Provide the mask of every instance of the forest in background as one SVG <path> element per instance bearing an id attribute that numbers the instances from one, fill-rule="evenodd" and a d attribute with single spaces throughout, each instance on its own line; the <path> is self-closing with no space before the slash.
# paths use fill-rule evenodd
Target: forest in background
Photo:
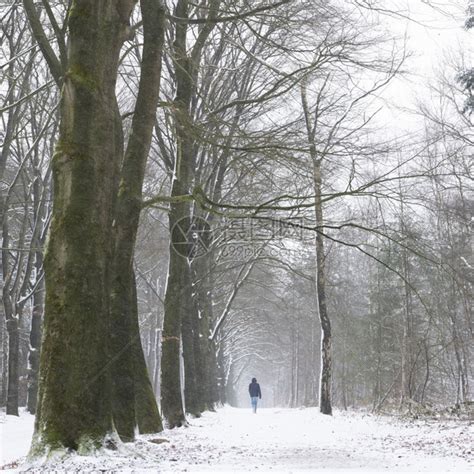
<path id="1" fill-rule="evenodd" d="M 185 412 L 196 416 L 220 403 L 243 404 L 249 378 L 257 376 L 269 406 L 317 406 L 330 415 L 332 406 L 424 412 L 472 403 L 473 370 L 472 357 L 474 264 L 472 231 L 474 211 L 472 110 L 474 81 L 470 46 L 453 51 L 439 74 L 410 112 L 396 109 L 393 81 L 410 80 L 410 54 L 405 39 L 389 30 L 395 22 L 407 22 L 407 13 L 386 2 L 292 1 L 257 2 L 217 0 L 159 2 L 150 0 L 114 2 L 25 0 L 1 4 L 1 121 L 0 198 L 1 240 L 0 405 L 13 415 L 24 405 L 34 414 L 39 401 L 43 420 L 56 419 L 54 436 L 65 431 L 73 416 L 86 412 L 75 433 L 58 436 L 65 446 L 76 448 L 90 418 L 107 431 L 110 416 L 123 440 L 133 438 L 133 427 L 152 432 L 161 429 L 161 416 L 171 428 L 185 423 Z M 462 3 L 459 28 L 473 27 L 474 6 Z M 410 113 L 416 126 L 406 129 L 398 122 Z"/>

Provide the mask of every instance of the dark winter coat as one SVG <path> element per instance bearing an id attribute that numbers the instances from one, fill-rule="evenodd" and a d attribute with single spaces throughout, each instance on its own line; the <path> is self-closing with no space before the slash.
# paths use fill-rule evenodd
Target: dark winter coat
<path id="1" fill-rule="evenodd" d="M 261 392 L 260 385 L 255 381 L 251 381 L 253 382 L 249 384 L 249 391 L 250 397 L 257 397 L 261 398 Z"/>

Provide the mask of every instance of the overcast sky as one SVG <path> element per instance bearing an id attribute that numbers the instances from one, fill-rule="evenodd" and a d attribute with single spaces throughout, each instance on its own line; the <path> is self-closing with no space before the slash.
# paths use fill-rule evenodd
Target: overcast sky
<path id="1" fill-rule="evenodd" d="M 435 1 L 410 0 L 410 1 L 387 0 L 387 4 L 400 12 L 402 16 L 385 17 L 383 20 L 392 31 L 402 37 L 406 34 L 407 40 L 407 50 L 411 53 L 411 57 L 406 61 L 404 69 L 409 72 L 405 77 L 395 80 L 384 95 L 388 98 L 391 112 L 385 111 L 384 115 L 392 113 L 392 117 L 402 118 L 402 123 L 396 123 L 398 127 L 404 128 L 404 124 L 409 127 L 416 126 L 416 122 L 421 123 L 416 117 L 401 113 L 398 107 L 415 108 L 417 101 L 430 99 L 429 82 L 435 81 L 440 70 L 444 70 L 449 75 L 455 76 L 455 72 L 450 70 L 450 57 L 457 57 L 462 50 L 468 63 L 472 66 L 474 62 L 473 48 L 474 44 L 473 32 L 467 32 L 463 27 L 466 16 L 467 0 Z"/>

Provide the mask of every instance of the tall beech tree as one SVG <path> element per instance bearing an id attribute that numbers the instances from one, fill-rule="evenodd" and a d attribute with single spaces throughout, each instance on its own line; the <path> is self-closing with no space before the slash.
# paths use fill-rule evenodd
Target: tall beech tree
<path id="1" fill-rule="evenodd" d="M 165 310 L 162 343 L 162 372 L 161 397 L 163 413 L 170 427 L 180 426 L 185 420 L 181 396 L 180 375 L 180 339 L 183 338 L 183 350 L 185 362 L 185 393 L 186 409 L 196 416 L 204 409 L 201 398 L 197 393 L 197 387 L 195 359 L 195 352 L 199 350 L 199 341 L 195 341 L 193 335 L 193 319 L 197 319 L 197 310 L 192 297 L 190 261 L 186 256 L 180 255 L 173 248 L 189 230 L 191 209 L 189 202 L 178 202 L 172 202 L 169 217 L 169 224 L 171 232 L 169 273 L 165 299 Z M 187 39 L 189 24 L 189 11 L 190 5 L 187 0 L 178 0 L 174 13 L 176 18 L 174 44 L 174 72 L 176 84 L 175 111 L 176 135 L 176 153 L 171 196 L 175 198 L 189 194 L 193 182 L 195 166 L 193 149 L 194 141 L 191 131 L 192 119 L 190 111 L 192 100 L 195 96 L 200 60 L 205 43 L 216 24 L 215 19 L 221 0 L 212 0 L 208 7 L 208 21 L 199 29 L 197 38 L 189 53 Z"/>
<path id="2" fill-rule="evenodd" d="M 113 359 L 112 374 L 114 423 L 122 437 L 133 438 L 136 424 L 141 432 L 152 432 L 161 431 L 162 427 L 140 340 L 135 277 L 133 267 L 133 259 L 142 202 L 142 188 L 158 102 L 161 73 L 161 64 L 164 40 L 165 16 L 164 3 L 148 0 L 141 3 L 144 31 L 144 43 L 142 56 L 140 80 L 130 134 L 121 170 L 114 226 L 114 245 L 112 261 L 111 313 L 111 348 L 110 355 Z"/>
<path id="3" fill-rule="evenodd" d="M 68 39 L 67 58 L 57 59 L 48 45 L 36 12 L 26 0 L 25 5 L 33 32 L 58 84 L 62 85 L 60 133 L 53 161 L 54 200 L 53 215 L 45 258 L 46 292 L 44 334 L 40 365 L 39 394 L 32 455 L 61 447 L 84 451 L 97 446 L 115 428 L 123 440 L 132 440 L 136 425 L 142 433 L 161 430 L 161 421 L 146 370 L 138 329 L 135 282 L 133 271 L 133 252 L 141 206 L 141 190 L 158 100 L 164 32 L 165 12 L 163 2 L 148 0 L 141 1 L 144 37 L 141 77 L 128 145 L 124 151 L 124 134 L 115 91 L 121 49 L 125 41 L 134 35 L 129 23 L 135 0 L 111 1 L 79 0 L 72 2 L 67 19 Z"/>
<path id="4" fill-rule="evenodd" d="M 45 259 L 46 293 L 43 350 L 41 354 L 38 410 L 35 427 L 34 451 L 44 447 L 86 450 L 93 440 L 96 445 L 112 430 L 111 393 L 108 373 L 104 368 L 107 358 L 107 347 L 103 342 L 103 336 L 108 334 L 110 240 L 120 158 L 123 152 L 123 139 L 121 124 L 115 93 L 115 88 L 120 51 L 127 34 L 125 21 L 131 13 L 133 2 L 126 2 L 120 10 L 111 2 L 78 1 L 73 3 L 68 20 L 69 41 L 68 62 L 62 94 L 60 133 L 53 162 L 54 201 L 53 216 Z"/>
<path id="5" fill-rule="evenodd" d="M 325 265 L 324 242 L 322 233 L 317 232 L 315 237 L 316 255 L 316 291 L 318 311 L 321 327 L 322 336 L 321 343 L 321 367 L 319 404 L 321 413 L 332 415 L 331 396 L 331 383 L 332 371 L 331 348 L 331 325 L 328 313 L 326 299 L 326 278 Z M 313 173 L 315 223 L 317 227 L 322 228 L 324 224 L 322 200 L 322 176 L 321 165 L 323 157 L 318 153 L 315 141 L 319 111 L 315 113 L 314 124 L 309 108 L 305 81 L 303 82 L 301 90 L 302 103 L 307 131 L 310 158 L 312 163 Z"/>

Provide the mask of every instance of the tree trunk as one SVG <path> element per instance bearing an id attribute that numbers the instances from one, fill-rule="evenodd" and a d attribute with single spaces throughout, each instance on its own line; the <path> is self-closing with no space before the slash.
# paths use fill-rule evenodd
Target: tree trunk
<path id="1" fill-rule="evenodd" d="M 68 448 L 85 452 L 100 446 L 105 436 L 112 430 L 111 397 L 107 365 L 107 335 L 109 331 L 109 291 L 113 208 L 117 193 L 118 168 L 123 155 L 123 131 L 115 94 L 115 88 L 120 50 L 128 31 L 128 19 L 134 5 L 134 0 L 112 1 L 78 0 L 72 3 L 69 18 L 69 56 L 62 94 L 60 135 L 53 162 L 54 203 L 49 242 L 45 258 L 46 290 L 44 336 L 40 364 L 39 394 L 34 438 L 31 453 L 35 455 L 57 448 Z"/>
<path id="2" fill-rule="evenodd" d="M 304 115 L 306 124 L 308 141 L 313 170 L 313 184 L 315 196 L 314 206 L 315 212 L 315 224 L 318 229 L 315 237 L 316 257 L 316 287 L 318 310 L 321 329 L 321 361 L 320 384 L 320 395 L 319 399 L 320 411 L 324 414 L 332 415 L 331 396 L 332 360 L 331 349 L 331 325 L 326 304 L 324 238 L 322 233 L 324 220 L 323 218 L 322 195 L 322 175 L 321 171 L 322 157 L 318 155 L 315 144 L 316 124 L 312 122 L 306 94 L 306 84 L 302 83 L 301 96 Z"/>
<path id="3" fill-rule="evenodd" d="M 322 333 L 321 342 L 321 362 L 320 391 L 319 404 L 321 413 L 332 415 L 331 394 L 332 361 L 331 350 L 331 326 L 326 303 L 325 278 L 325 266 L 324 243 L 323 237 L 321 233 L 317 231 L 316 238 L 317 294 L 319 315 Z M 315 211 L 317 226 L 322 226 L 323 222 L 323 215 L 321 199 L 321 160 L 313 160 L 314 166 Z"/>
<path id="4" fill-rule="evenodd" d="M 400 407 L 409 402 L 413 398 L 412 387 L 413 383 L 412 374 L 414 370 L 413 363 L 413 345 L 412 341 L 413 337 L 413 326 L 411 306 L 410 272 L 408 254 L 406 249 L 402 249 L 402 270 L 404 278 L 404 302 L 402 326 L 402 342 L 401 381 L 401 388 Z M 400 193 L 401 205 L 401 230 L 402 234 L 406 234 L 407 230 L 404 221 L 404 209 L 402 197 Z"/>
<path id="5" fill-rule="evenodd" d="M 17 315 L 11 315 L 11 317 L 7 319 L 8 345 L 8 382 L 7 401 L 6 414 L 18 416 L 19 388 L 19 320 Z"/>
<path id="6" fill-rule="evenodd" d="M 1 346 L 2 351 L 1 358 L 1 369 L 0 392 L 0 407 L 6 407 L 7 395 L 8 364 L 8 334 L 6 328 L 6 323 L 5 318 L 0 320 L 1 328 L 0 334 L 1 334 Z"/>
<path id="7" fill-rule="evenodd" d="M 38 389 L 39 365 L 41 346 L 42 327 L 44 304 L 44 279 L 39 284 L 33 296 L 33 307 L 30 334 L 30 348 L 28 358 L 29 365 L 28 374 L 28 390 L 27 409 L 32 414 L 36 413 Z M 41 252 L 37 252 L 35 265 L 37 278 L 39 276 L 42 266 L 42 256 Z"/>
<path id="8" fill-rule="evenodd" d="M 197 299 L 193 295 L 191 319 L 193 334 L 193 345 L 195 369 L 195 398 L 196 396 L 195 407 L 198 416 L 207 409 L 205 402 L 205 391 L 208 368 L 207 363 L 207 359 L 205 359 L 203 351 L 202 340 L 204 337 L 201 332 L 200 323 L 200 315 L 197 304 Z"/>
<path id="9" fill-rule="evenodd" d="M 163 429 L 162 423 L 146 364 L 140 337 L 138 317 L 138 311 L 135 276 L 132 285 L 132 301 L 134 302 L 133 311 L 131 314 L 132 324 L 131 328 L 132 340 L 133 362 L 134 384 L 135 421 L 140 433 L 144 434 L 158 432 Z"/>
<path id="10" fill-rule="evenodd" d="M 159 396 L 161 388 L 160 384 L 161 356 L 161 329 L 156 329 L 155 347 L 154 351 L 155 357 L 155 365 L 153 379 L 153 385 L 155 396 Z"/>
<path id="11" fill-rule="evenodd" d="M 190 205 L 186 202 L 172 202 L 169 214 L 170 244 L 170 252 L 167 287 L 165 295 L 163 332 L 162 336 L 161 403 L 162 411 L 169 428 L 181 426 L 185 421 L 181 392 L 180 367 L 180 351 L 181 325 L 190 316 L 182 314 L 186 310 L 191 296 L 187 278 L 189 268 L 186 236 L 188 232 L 190 220 Z M 191 175 L 193 168 L 191 161 L 193 156 L 192 141 L 189 132 L 190 121 L 189 112 L 192 90 L 192 80 L 190 72 L 190 61 L 187 55 L 187 23 L 177 22 L 174 45 L 175 59 L 175 70 L 177 90 L 175 101 L 176 114 L 175 118 L 177 138 L 174 177 L 171 193 L 171 197 L 179 197 L 189 193 Z M 182 18 L 188 18 L 188 0 L 179 0 L 175 10 L 175 16 Z M 188 337 L 182 344 L 187 344 Z"/>
<path id="12" fill-rule="evenodd" d="M 141 4 L 144 27 L 144 41 L 140 80 L 131 133 L 123 161 L 116 210 L 114 230 L 114 248 L 112 270 L 110 320 L 111 343 L 112 407 L 115 427 L 123 440 L 133 439 L 136 425 L 142 433 L 162 431 L 162 426 L 152 386 L 150 382 L 140 338 L 139 328 L 135 277 L 133 267 L 134 250 L 138 229 L 142 198 L 142 188 L 158 102 L 161 73 L 161 63 L 164 40 L 164 28 L 165 12 L 163 3 L 150 0 L 142 0 Z"/>
<path id="13" fill-rule="evenodd" d="M 218 384 L 217 382 L 219 402 L 223 405 L 227 402 L 227 394 L 225 366 L 225 360 L 224 356 L 223 345 L 219 344 L 217 348 L 217 352 L 216 356 L 217 360 L 217 378 Z"/>
<path id="14" fill-rule="evenodd" d="M 168 427 L 172 428 L 181 426 L 185 423 L 185 419 L 181 394 L 180 357 L 180 345 L 182 312 L 187 295 L 185 277 L 188 265 L 187 258 L 177 253 L 172 244 L 180 245 L 183 237 L 180 229 L 188 229 L 184 221 L 177 222 L 189 212 L 185 203 L 172 203 L 169 217 L 169 222 L 171 234 L 170 243 L 170 255 L 167 286 L 165 294 L 164 313 L 164 320 L 162 336 L 161 381 L 161 407 L 163 416 L 166 420 Z M 172 195 L 176 196 L 182 193 L 180 179 L 175 179 L 172 191 Z M 177 224 L 181 224 L 179 230 Z"/>
<path id="15" fill-rule="evenodd" d="M 186 412 L 196 416 L 200 416 L 199 397 L 197 391 L 197 369 L 195 357 L 196 354 L 193 319 L 196 317 L 193 305 L 192 289 L 191 284 L 190 271 L 189 266 L 185 270 L 183 277 L 184 285 L 182 289 L 183 297 L 181 304 L 183 308 L 181 322 L 181 330 L 183 351 L 184 367 L 184 391 Z"/>
<path id="16" fill-rule="evenodd" d="M 294 408 L 296 403 L 295 384 L 296 362 L 296 352 L 295 348 L 296 348 L 295 334 L 294 325 L 292 325 L 291 328 L 291 379 L 290 392 L 289 407 Z"/>
<path id="17" fill-rule="evenodd" d="M 192 305 L 192 292 L 185 280 L 189 271 L 189 260 L 175 252 L 176 244 L 184 239 L 179 231 L 175 233 L 175 226 L 179 224 L 186 234 L 190 216 L 190 207 L 185 203 L 173 202 L 169 216 L 171 236 L 170 260 L 165 302 L 164 326 L 162 344 L 162 409 L 170 427 L 181 425 L 184 421 L 179 393 L 180 382 L 178 378 L 180 327 L 183 323 L 186 333 L 182 334 L 183 349 L 188 389 L 187 401 L 193 405 L 185 407 L 196 414 L 200 411 L 199 400 L 195 399 L 196 395 L 189 395 L 190 390 L 195 394 L 194 374 L 194 356 L 192 332 L 192 316 L 189 312 Z M 193 123 L 191 108 L 192 100 L 196 95 L 196 87 L 202 51 L 208 37 L 216 23 L 211 21 L 207 22 L 196 31 L 198 34 L 190 53 L 187 38 L 188 23 L 184 21 L 176 22 L 173 47 L 174 53 L 174 75 L 176 83 L 176 95 L 174 103 L 176 130 L 176 151 L 174 177 L 171 195 L 176 197 L 188 194 L 195 175 L 194 139 L 192 131 Z M 188 18 L 190 1 L 186 0 L 178 0 L 175 10 L 175 16 L 184 20 Z M 209 3 L 207 14 L 210 19 L 216 16 L 220 0 L 214 0 Z"/>
<path id="18" fill-rule="evenodd" d="M 215 405 L 219 399 L 216 388 L 217 386 L 217 369 L 216 350 L 214 342 L 209 340 L 210 332 L 210 325 L 213 320 L 212 301 L 212 289 L 213 285 L 211 271 L 212 253 L 209 253 L 192 262 L 193 275 L 197 284 L 196 292 L 197 296 L 197 306 L 199 313 L 199 317 L 194 321 L 198 324 L 195 330 L 199 336 L 199 357 L 201 362 L 197 364 L 198 372 L 198 380 L 201 381 L 200 386 L 202 393 L 203 410 L 213 410 Z M 210 232 L 202 234 L 202 238 L 210 237 Z M 209 248 L 210 240 L 206 241 L 207 248 Z"/>

